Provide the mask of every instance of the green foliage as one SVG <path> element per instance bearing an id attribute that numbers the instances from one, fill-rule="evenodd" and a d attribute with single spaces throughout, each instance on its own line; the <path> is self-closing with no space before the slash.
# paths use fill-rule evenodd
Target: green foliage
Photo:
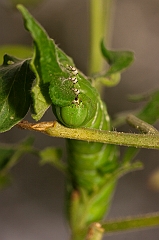
<path id="1" fill-rule="evenodd" d="M 96 80 L 92 81 L 75 68 L 73 61 L 55 45 L 54 41 L 50 39 L 45 31 L 28 12 L 25 8 L 20 5 L 18 7 L 23 16 L 26 28 L 31 34 L 34 41 L 34 47 L 35 51 L 31 63 L 31 67 L 36 76 L 35 90 L 33 96 L 35 114 L 39 114 L 40 108 L 36 111 L 36 106 L 40 106 L 44 113 L 48 106 L 52 103 L 54 113 L 59 121 L 68 127 L 77 127 L 82 126 L 105 130 L 110 130 L 110 120 L 105 105 L 101 100 L 99 94 L 93 85 Z M 101 143 L 87 143 L 82 141 L 68 140 L 68 187 L 68 213 L 69 219 L 73 232 L 83 231 L 90 223 L 102 219 L 110 204 L 110 200 L 115 188 L 116 182 L 120 175 L 115 173 L 121 170 L 118 163 L 118 151 L 116 146 L 108 145 Z M 114 74 L 118 74 L 132 62 L 132 54 L 123 53 L 116 53 L 106 50 L 107 54 L 108 62 L 112 65 L 108 71 L 108 75 Z M 79 195 L 79 200 L 76 206 L 76 212 L 77 216 L 75 222 L 79 224 L 72 223 L 73 214 L 72 207 L 72 194 L 77 190 Z M 54 156 L 54 149 L 48 149 L 40 154 L 44 162 L 53 162 L 51 155 Z M 43 95 L 43 102 L 49 103 L 46 107 L 42 106 L 40 101 L 41 97 L 39 94 Z M 59 161 L 54 160 L 54 164 L 59 166 Z M 41 115 L 36 115 L 35 119 L 39 119 Z M 36 91 L 38 88 L 38 97 L 36 97 Z M 121 65 L 119 58 L 123 60 Z"/>
<path id="2" fill-rule="evenodd" d="M 30 60 L 20 60 L 15 58 L 8 55 L 5 55 L 3 65 L 0 66 L 0 80 L 1 84 L 0 91 L 0 132 L 3 132 L 8 130 L 16 124 L 21 120 L 22 120 L 27 113 L 29 109 L 31 101 L 30 95 L 30 91 L 31 87 L 34 77 L 34 75 L 32 71 L 30 71 L 30 67 L 29 64 Z"/>
<path id="3" fill-rule="evenodd" d="M 159 118 L 159 92 L 158 90 L 148 95 L 147 104 L 146 102 L 142 109 L 139 110 L 136 114 L 136 115 L 139 119 L 140 122 L 140 119 L 144 121 L 145 122 L 141 122 L 141 127 L 136 122 L 132 123 L 137 126 L 135 127 L 140 130 L 140 128 L 144 128 L 144 126 L 147 130 L 147 133 L 152 134 L 157 133 L 157 129 L 153 129 L 155 128 L 149 124 L 153 124 L 157 122 Z M 123 162 L 128 162 L 132 160 L 137 154 L 139 151 L 139 149 L 129 147 L 125 152 L 123 158 Z M 141 94 L 140 96 L 135 96 L 135 99 L 137 99 L 141 98 Z"/>
<path id="4" fill-rule="evenodd" d="M 34 43 L 34 52 L 32 60 L 25 60 L 23 61 L 6 55 L 0 69 L 2 86 L 1 91 L 1 104 L 0 108 L 1 112 L 0 132 L 8 130 L 24 118 L 30 107 L 31 107 L 32 118 L 39 121 L 50 105 L 53 105 L 53 110 L 57 118 L 64 124 L 69 127 L 85 126 L 93 117 L 97 109 L 96 106 L 97 99 L 101 99 L 96 90 L 84 75 L 76 69 L 71 58 L 66 55 L 62 50 L 57 47 L 52 39 L 50 39 L 45 31 L 28 12 L 25 8 L 18 4 L 18 9 L 22 12 L 25 22 L 26 27 L 33 37 Z M 123 58 L 123 51 L 120 57 L 120 53 L 113 53 L 102 46 L 104 54 L 107 53 L 108 62 L 112 64 L 108 73 L 117 74 L 130 64 L 130 54 L 125 53 Z M 125 59 L 122 65 L 118 60 L 120 58 Z M 116 64 L 115 56 L 117 56 L 117 62 Z M 8 79 L 6 84 L 3 83 Z M 125 60 L 128 54 L 127 61 Z M 36 79 L 33 83 L 34 77 Z M 31 66 L 32 72 L 30 69 Z"/>
<path id="5" fill-rule="evenodd" d="M 109 63 L 110 67 L 105 75 L 108 76 L 112 74 L 116 74 L 114 73 L 120 72 L 120 73 L 125 69 L 129 67 L 132 63 L 134 59 L 134 55 L 133 52 L 127 51 L 114 51 L 106 49 L 103 42 L 101 44 L 101 50 L 104 57 L 107 61 Z"/>
<path id="6" fill-rule="evenodd" d="M 101 48 L 102 54 L 110 66 L 106 73 L 100 73 L 92 79 L 88 78 L 75 67 L 73 60 L 64 53 L 47 34 L 43 28 L 39 24 L 22 5 L 18 5 L 18 9 L 23 15 L 25 26 L 33 38 L 34 46 L 33 59 L 21 60 L 5 54 L 3 63 L 0 67 L 0 132 L 7 131 L 23 119 L 30 108 L 33 119 L 40 120 L 48 108 L 52 105 L 53 112 L 57 118 L 64 126 L 72 128 L 81 127 L 112 131 L 109 116 L 105 105 L 101 100 L 99 93 L 95 87 L 99 82 L 109 86 L 114 86 L 119 82 L 121 73 L 124 70 L 133 62 L 134 57 L 132 52 L 126 51 L 117 51 L 107 50 L 102 41 Z M 28 140 L 17 147 L 0 148 L 0 179 L 3 186 L 7 181 L 7 175 L 10 168 L 15 165 L 22 155 L 27 152 L 33 153 L 41 159 L 40 164 L 44 164 L 48 163 L 63 171 L 68 180 L 67 189 L 67 211 L 70 224 L 74 236 L 78 239 L 83 239 L 90 223 L 101 220 L 109 208 L 111 200 L 118 178 L 127 172 L 141 167 L 140 163 L 131 164 L 131 161 L 136 153 L 136 149 L 130 148 L 125 154 L 122 162 L 119 163 L 119 154 L 118 147 L 102 143 L 78 141 L 71 139 L 67 141 L 68 159 L 67 166 L 61 162 L 61 150 L 50 147 L 45 149 L 40 152 L 32 147 L 32 140 Z M 138 115 L 141 119 L 145 120 L 151 124 L 158 119 L 158 110 L 159 94 L 157 90 L 152 96 L 146 107 L 142 109 Z"/>
<path id="7" fill-rule="evenodd" d="M 138 117 L 144 121 L 149 123 L 150 124 L 154 124 L 159 118 L 159 91 L 157 91 L 159 90 L 155 91 L 149 95 L 149 98 L 147 102 L 143 108 L 141 109 L 137 115 L 137 117 Z"/>
<path id="8" fill-rule="evenodd" d="M 32 57 L 32 48 L 27 46 L 21 45 L 2 45 L 4 46 L 0 46 L 0 56 L 2 56 L 6 54 L 7 53 L 9 55 L 13 56 L 17 58 L 24 59 Z M 0 58 L 0 64 L 3 64 L 2 58 Z"/>
<path id="9" fill-rule="evenodd" d="M 62 153 L 61 149 L 55 148 L 52 147 L 41 150 L 40 151 L 33 146 L 34 140 L 32 137 L 28 137 L 28 138 L 18 144 L 14 145 L 7 145 L 1 144 L 0 149 L 0 188 L 4 187 L 8 184 L 10 183 L 11 178 L 9 173 L 12 168 L 13 167 L 17 164 L 24 155 L 29 153 L 34 155 L 40 159 L 40 164 L 42 165 L 46 164 L 50 164 L 57 168 L 65 173 L 66 173 L 66 168 L 62 162 L 60 161 L 62 154 Z"/>
<path id="10" fill-rule="evenodd" d="M 79 74 L 75 68 L 74 70 L 74 65 L 73 61 L 56 46 L 53 40 L 49 38 L 45 31 L 22 6 L 17 6 L 22 13 L 25 20 L 25 25 L 31 34 L 34 40 L 35 48 L 35 53 L 33 59 L 31 63 L 32 68 L 36 75 L 36 83 L 33 89 L 33 93 L 34 111 L 36 115 L 35 119 L 39 120 L 42 115 L 48 107 L 52 101 L 54 113 L 62 123 L 69 127 L 75 127 L 86 124 L 94 115 L 96 110 L 95 105 L 95 96 L 97 96 L 97 93 L 95 89 L 91 87 L 91 83 L 87 81 L 85 76 L 80 73 Z M 82 90 L 80 95 L 82 100 L 78 99 L 78 103 L 74 103 L 73 104 L 74 99 L 77 102 L 77 98 L 75 91 L 73 91 L 77 89 Z M 74 84 L 74 80 L 78 82 Z M 44 103 L 46 106 L 45 108 Z"/>
<path id="11" fill-rule="evenodd" d="M 36 154 L 36 152 L 33 146 L 34 139 L 32 138 L 27 138 L 27 139 L 20 143 L 15 145 L 1 145 L 0 148 L 0 188 L 2 188 L 6 186 L 6 184 L 10 183 L 10 177 L 9 172 L 13 166 L 15 166 L 22 156 L 27 153 L 32 153 Z"/>
<path id="12" fill-rule="evenodd" d="M 132 64 L 134 60 L 134 56 L 133 52 L 127 51 L 115 51 L 109 50 L 104 46 L 104 42 L 102 40 L 101 45 L 101 51 L 103 55 L 103 56 L 109 65 L 110 66 L 106 73 L 102 74 L 95 79 L 96 82 L 100 82 L 105 85 L 109 87 L 111 87 L 116 85 L 119 83 L 121 76 L 121 72 L 122 72 L 126 69 Z"/>
<path id="13" fill-rule="evenodd" d="M 64 163 L 63 164 L 61 160 L 62 154 L 62 150 L 58 148 L 50 147 L 48 147 L 46 148 L 38 153 L 38 154 L 40 158 L 40 164 L 42 165 L 46 164 L 50 164 L 57 168 L 57 169 L 63 171 L 66 175 L 66 167 Z"/>

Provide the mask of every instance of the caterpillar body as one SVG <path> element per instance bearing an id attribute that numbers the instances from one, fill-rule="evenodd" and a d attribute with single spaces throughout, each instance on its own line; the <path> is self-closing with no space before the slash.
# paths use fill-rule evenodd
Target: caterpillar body
<path id="1" fill-rule="evenodd" d="M 91 81 L 83 74 L 77 70 L 71 58 L 69 57 L 50 39 L 45 31 L 36 21 L 23 6 L 18 5 L 18 8 L 21 12 L 25 21 L 25 27 L 31 34 L 34 41 L 34 48 L 35 52 L 31 61 L 31 67 L 35 74 L 37 80 L 32 90 L 33 92 L 32 96 L 33 98 L 35 117 L 39 111 L 45 112 L 50 104 L 58 121 L 67 127 L 75 128 L 80 127 L 93 128 L 103 130 L 111 130 L 110 121 L 105 104 L 102 101 L 98 92 Z M 117 178 L 115 174 L 118 167 L 118 153 L 116 146 L 75 140 L 67 140 L 68 158 L 68 169 L 67 173 L 68 179 L 67 190 L 68 196 L 67 207 L 71 227 L 73 231 L 79 232 L 91 223 L 102 219 L 109 206 L 110 199 L 114 190 Z M 75 198 L 73 197 L 76 192 L 79 197 Z M 37 116 L 36 120 L 41 119 Z"/>
<path id="2" fill-rule="evenodd" d="M 71 198 L 71 194 L 75 191 L 80 191 L 80 189 L 84 189 L 88 196 L 93 196 L 93 194 L 99 192 L 99 197 L 98 201 L 99 207 L 99 211 L 96 211 L 96 214 L 89 214 L 86 216 L 89 216 L 86 222 L 90 223 L 98 220 L 102 218 L 104 213 L 109 207 L 109 203 L 115 187 L 116 181 L 107 182 L 107 177 L 113 173 L 118 167 L 118 152 L 116 146 L 100 143 L 87 142 L 78 140 L 67 140 L 68 160 L 68 167 L 69 177 L 68 186 L 69 198 Z M 74 93 L 74 99 L 70 105 L 62 107 L 53 104 L 53 111 L 59 121 L 66 126 L 71 128 L 82 127 L 92 128 L 102 130 L 111 130 L 110 119 L 105 105 L 102 101 L 98 92 L 93 86 L 91 82 L 82 74 L 75 69 L 75 67 L 72 67 L 76 73 L 76 79 L 75 83 L 71 80 L 73 85 L 77 90 L 78 94 Z M 91 211 L 95 208 L 93 205 Z M 71 76 L 67 79 L 70 80 Z M 104 188 L 104 191 L 100 190 Z"/>

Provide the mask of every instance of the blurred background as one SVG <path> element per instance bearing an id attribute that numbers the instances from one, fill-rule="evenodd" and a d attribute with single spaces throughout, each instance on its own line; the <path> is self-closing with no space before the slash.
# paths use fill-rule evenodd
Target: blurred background
<path id="1" fill-rule="evenodd" d="M 13 179 L 12 185 L 0 192 L 0 240 L 38 240 L 69 239 L 69 232 L 67 223 L 64 215 L 65 179 L 59 171 L 48 165 L 40 167 L 36 158 L 27 154 L 11 171 Z M 132 109 L 136 109 L 138 105 L 127 101 L 127 95 L 150 91 L 158 87 L 159 75 L 159 5 L 159 0 L 125 0 L 119 1 L 115 0 L 115 4 L 111 37 L 112 39 L 111 44 L 112 48 L 134 50 L 136 61 L 122 76 L 122 80 L 118 86 L 114 88 L 106 88 L 104 98 L 107 104 L 109 112 L 113 118 L 115 113 Z M 78 1 L 70 0 L 37 0 L 35 4 L 31 0 L 26 2 L 32 4 L 28 7 L 30 11 L 46 30 L 51 38 L 69 55 L 74 59 L 77 67 L 86 73 L 88 60 L 89 38 L 89 27 L 88 23 L 89 17 L 89 1 L 83 0 Z M 108 217 L 109 218 L 121 217 L 159 211 L 159 191 L 153 190 L 149 183 L 150 177 L 157 168 L 159 169 L 159 153 L 155 150 L 142 150 L 137 157 L 144 163 L 144 170 L 130 173 L 120 179 L 115 193 L 113 202 Z M 8 44 L 25 44 L 29 46 L 32 44 L 31 37 L 24 28 L 22 18 L 20 14 L 13 6 L 11 2 L 15 4 L 16 1 L 6 0 L 0 0 L 0 46 Z M 35 146 L 41 149 L 48 146 L 62 146 L 64 149 L 64 159 L 65 157 L 65 144 L 64 140 L 52 138 L 38 133 L 31 133 L 24 130 L 14 128 L 6 133 L 0 134 L 0 141 L 4 143 L 15 143 L 29 135 L 35 135 Z M 140 240 L 158 240 L 159 232 L 159 228 L 117 234 L 110 236 L 106 236 L 105 239 L 110 240 L 129 240 L 133 239 Z M 50 109 L 42 120 L 53 120 L 54 118 Z M 126 131 L 132 131 L 127 126 Z"/>

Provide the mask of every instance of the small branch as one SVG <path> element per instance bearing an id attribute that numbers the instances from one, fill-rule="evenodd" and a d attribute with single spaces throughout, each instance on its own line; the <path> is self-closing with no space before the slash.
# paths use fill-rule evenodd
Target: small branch
<path id="1" fill-rule="evenodd" d="M 67 128 L 55 121 L 53 122 L 43 122 L 35 124 L 24 121 L 19 123 L 18 126 L 24 129 L 38 131 L 53 137 L 67 138 L 72 139 L 81 140 L 93 142 L 99 142 L 118 145 L 130 146 L 138 148 L 140 148 L 159 149 L 159 134 L 137 134 L 127 133 L 112 131 L 108 131 L 100 130 L 85 128 Z"/>
<path id="2" fill-rule="evenodd" d="M 110 17 L 112 6 L 112 0 L 90 0 L 90 42 L 89 71 L 88 70 L 89 75 L 99 72 L 103 69 L 103 59 L 100 48 L 100 43 L 102 39 L 105 39 L 105 43 L 108 43 L 110 33 L 109 29 L 110 25 Z"/>
<path id="3" fill-rule="evenodd" d="M 105 222 L 106 223 L 102 224 L 102 228 L 106 229 L 105 230 L 105 234 L 109 233 L 113 233 L 121 231 L 132 230 L 136 229 L 137 230 L 141 228 L 154 227 L 158 226 L 159 228 L 159 212 L 155 213 L 147 214 L 141 216 L 133 217 L 128 217 L 124 219 L 120 219 L 115 221 L 116 220 L 112 220 Z"/>
<path id="4" fill-rule="evenodd" d="M 159 134 L 158 130 L 152 126 L 153 125 L 146 123 L 148 122 L 145 122 L 142 120 L 131 114 L 129 115 L 128 115 L 126 119 L 128 123 L 136 129 L 140 131 L 141 133 L 152 134 Z"/>

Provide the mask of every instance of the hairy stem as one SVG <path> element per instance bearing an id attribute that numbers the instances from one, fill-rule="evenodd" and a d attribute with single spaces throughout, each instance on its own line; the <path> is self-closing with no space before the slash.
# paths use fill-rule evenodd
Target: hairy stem
<path id="1" fill-rule="evenodd" d="M 39 131 L 50 136 L 55 137 L 74 139 L 87 141 L 92 142 L 99 142 L 118 145 L 129 146 L 138 148 L 159 149 L 159 134 L 137 134 L 127 133 L 112 131 L 108 131 L 98 130 L 86 128 L 67 128 L 55 121 L 53 122 L 43 122 L 36 124 L 34 124 L 26 122 L 22 122 L 18 124 L 18 126 L 24 129 Z"/>

